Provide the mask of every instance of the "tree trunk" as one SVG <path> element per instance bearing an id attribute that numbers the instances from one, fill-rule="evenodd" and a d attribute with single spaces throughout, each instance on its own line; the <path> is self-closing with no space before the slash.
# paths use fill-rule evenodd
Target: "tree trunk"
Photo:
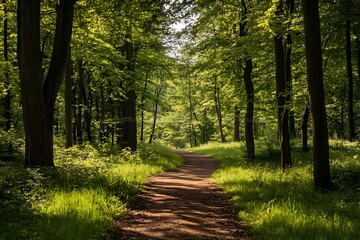
<path id="1" fill-rule="evenodd" d="M 91 84 L 91 76 L 90 72 L 87 72 L 87 95 L 86 102 L 84 102 L 85 106 L 86 106 L 85 113 L 86 132 L 87 136 L 87 141 L 92 142 L 91 125 L 92 119 L 92 115 L 93 99 L 92 92 L 90 84 Z"/>
<path id="2" fill-rule="evenodd" d="M 323 190 L 332 188 L 333 186 L 330 173 L 329 154 L 328 132 L 327 125 L 327 119 L 325 107 L 325 96 L 323 80 L 322 63 L 321 37 L 320 32 L 320 23 L 318 7 L 319 1 L 317 0 L 302 0 L 304 15 L 305 43 L 307 68 L 307 78 L 310 101 L 310 107 L 312 119 L 313 145 L 314 180 L 314 185 L 315 189 Z"/>
<path id="3" fill-rule="evenodd" d="M 306 105 L 302 120 L 301 131 L 302 143 L 302 147 L 303 151 L 308 151 L 308 121 L 310 112 L 309 101 L 310 100 L 308 100 Z"/>
<path id="4" fill-rule="evenodd" d="M 292 43 L 292 38 L 290 29 L 291 27 L 291 20 L 288 25 L 287 34 L 286 34 L 284 50 L 285 48 L 285 78 L 287 94 L 287 99 L 285 99 L 289 102 L 291 101 L 292 93 L 292 80 L 291 65 Z M 289 112 L 289 125 L 290 137 L 295 138 L 296 138 L 296 131 L 295 124 L 294 113 L 292 110 L 288 110 Z M 288 16 L 289 16 L 293 15 L 294 11 L 294 0 L 287 0 L 286 2 L 287 8 L 287 12 Z"/>
<path id="5" fill-rule="evenodd" d="M 189 119 L 190 121 L 189 126 L 190 146 L 193 147 L 192 137 L 192 133 L 194 137 L 194 145 L 196 146 L 198 145 L 197 141 L 198 141 L 197 139 L 195 127 L 193 121 L 193 116 L 195 116 L 194 108 L 192 98 L 192 88 L 191 79 L 192 78 L 188 77 L 188 92 L 189 110 Z"/>
<path id="6" fill-rule="evenodd" d="M 5 129 L 7 131 L 9 131 L 11 127 L 11 96 L 10 85 L 11 87 L 10 81 L 9 66 L 7 64 L 4 72 L 5 81 L 4 79 L 4 83 L 5 91 L 4 104 L 4 109 Z M 3 40 L 4 60 L 6 64 L 10 63 L 9 62 L 8 53 L 8 13 L 7 4 L 6 0 L 3 0 L 4 19 L 3 32 Z"/>
<path id="7" fill-rule="evenodd" d="M 48 72 L 45 81 L 43 81 L 40 42 L 40 0 L 29 1 L 23 0 L 18 0 L 18 59 L 20 76 L 21 98 L 23 109 L 23 113 L 25 133 L 25 166 L 54 166 L 53 155 L 53 132 L 55 101 L 62 81 L 64 78 L 65 68 L 69 52 L 75 1 L 63 0 L 58 1 L 57 8 L 56 29 L 52 55 Z"/>
<path id="8" fill-rule="evenodd" d="M 284 170 L 288 168 L 291 168 L 292 164 L 291 158 L 290 139 L 289 127 L 288 125 L 289 119 L 288 121 L 289 112 L 286 106 L 286 103 L 288 91 L 287 73 L 286 68 L 286 58 L 284 50 L 283 41 L 283 37 L 279 35 L 274 37 L 275 46 L 276 68 L 276 92 L 278 112 L 278 136 L 280 145 L 281 153 L 281 161 L 282 169 Z M 282 1 L 279 1 L 277 8 L 276 15 L 282 14 Z"/>
<path id="9" fill-rule="evenodd" d="M 251 76 L 253 67 L 251 59 L 247 59 L 249 60 L 246 60 L 246 64 L 244 72 L 244 77 L 243 75 L 247 96 L 247 104 L 245 120 L 245 136 L 247 151 L 247 158 L 251 160 L 255 159 L 255 153 L 254 134 L 253 130 L 254 124 L 253 125 L 254 105 L 254 87 L 252 82 L 252 78 Z"/>
<path id="10" fill-rule="evenodd" d="M 148 77 L 148 73 L 146 73 L 146 75 L 144 85 L 143 92 L 141 98 L 141 122 L 140 137 L 140 141 L 144 141 L 144 122 L 145 100 L 145 94 L 147 90 Z"/>
<path id="11" fill-rule="evenodd" d="M 351 24 L 350 20 L 346 20 L 346 58 L 347 68 L 348 88 L 348 122 L 349 126 L 348 133 L 349 141 L 354 141 L 355 139 L 355 125 L 354 121 L 353 100 L 353 79 L 351 55 L 351 38 L 350 34 L 351 28 Z"/>
<path id="12" fill-rule="evenodd" d="M 153 123 L 151 132 L 149 140 L 149 144 L 152 144 L 153 139 L 155 132 L 156 124 L 158 113 L 158 104 L 160 96 L 162 89 L 162 87 L 161 86 L 158 90 L 157 87 L 155 91 L 156 97 L 154 105 L 154 112 Z"/>
<path id="13" fill-rule="evenodd" d="M 247 151 L 247 158 L 251 160 L 255 159 L 255 155 L 254 132 L 254 123 L 253 119 L 254 111 L 254 88 L 251 75 L 252 74 L 253 64 L 252 60 L 249 56 L 245 61 L 245 65 L 243 79 L 244 80 L 247 97 L 247 105 L 245 119 L 245 136 Z M 242 16 L 240 24 L 240 32 L 239 34 L 241 38 L 246 35 L 247 31 L 246 24 L 247 26 L 247 7 L 244 0 L 241 1 L 242 9 Z"/>
<path id="14" fill-rule="evenodd" d="M 221 142 L 226 142 L 225 137 L 223 132 L 222 117 L 221 107 L 220 98 L 220 90 L 218 86 L 217 85 L 217 80 L 215 76 L 214 81 L 214 99 L 217 116 L 219 125 L 220 136 Z"/>
<path id="15" fill-rule="evenodd" d="M 122 129 L 122 137 L 121 148 L 129 148 L 133 151 L 137 151 L 137 135 L 136 112 L 136 103 L 135 80 L 133 74 L 135 71 L 135 55 L 134 50 L 133 43 L 129 41 L 126 41 L 123 47 L 125 57 L 127 61 L 127 72 L 128 76 L 126 76 L 126 88 L 124 88 L 124 94 L 125 96 L 121 105 Z M 131 35 L 127 34 L 127 39 L 131 39 Z"/>
<path id="16" fill-rule="evenodd" d="M 239 142 L 240 140 L 240 113 L 239 106 L 236 105 L 235 107 L 234 116 L 234 139 L 233 139 L 235 142 Z"/>
<path id="17" fill-rule="evenodd" d="M 72 72 L 72 66 L 71 55 L 69 51 L 68 61 L 66 70 L 65 85 L 65 119 L 66 139 L 66 148 L 72 147 L 73 143 L 73 135 L 72 130 L 73 132 L 72 125 L 72 107 L 73 103 L 72 100 L 72 89 L 73 85 Z"/>

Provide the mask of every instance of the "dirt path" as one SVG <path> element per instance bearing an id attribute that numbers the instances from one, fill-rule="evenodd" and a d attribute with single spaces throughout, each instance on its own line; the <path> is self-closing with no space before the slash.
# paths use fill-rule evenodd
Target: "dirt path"
<path id="1" fill-rule="evenodd" d="M 209 157 L 182 151 L 175 151 L 183 157 L 185 161 L 184 165 L 180 168 L 160 174 L 150 178 L 145 191 L 136 199 L 127 216 L 119 219 L 116 223 L 116 229 L 110 239 L 174 239 L 178 240 L 185 239 L 249 239 L 247 236 L 248 231 L 236 221 L 234 213 L 229 208 L 226 200 L 220 190 L 215 184 L 211 183 L 208 179 L 218 166 L 217 162 Z"/>

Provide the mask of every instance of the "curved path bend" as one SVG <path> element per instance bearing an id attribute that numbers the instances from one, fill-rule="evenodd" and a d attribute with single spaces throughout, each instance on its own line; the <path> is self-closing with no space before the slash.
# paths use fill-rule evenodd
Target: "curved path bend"
<path id="1" fill-rule="evenodd" d="M 145 191 L 136 198 L 127 215 L 117 220 L 115 224 L 115 229 L 110 239 L 151 239 L 178 240 L 187 239 L 191 240 L 202 239 L 250 239 L 248 236 L 248 230 L 237 221 L 235 214 L 229 207 L 226 199 L 218 186 L 209 181 L 209 177 L 218 167 L 217 161 L 207 156 L 176 150 L 175 152 L 184 158 L 184 166 L 149 178 Z"/>

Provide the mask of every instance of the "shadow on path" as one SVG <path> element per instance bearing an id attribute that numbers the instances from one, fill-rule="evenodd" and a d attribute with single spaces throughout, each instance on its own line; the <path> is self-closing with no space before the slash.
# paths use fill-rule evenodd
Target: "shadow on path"
<path id="1" fill-rule="evenodd" d="M 149 178 L 145 191 L 134 200 L 134 204 L 130 208 L 130 210 L 126 216 L 118 219 L 115 223 L 115 230 L 108 239 L 200 239 L 250 239 L 248 236 L 248 230 L 237 221 L 234 213 L 228 206 L 227 202 L 220 189 L 208 179 L 211 175 L 218 167 L 217 161 L 209 157 L 197 154 L 176 150 L 175 152 L 183 157 L 185 161 L 183 166 L 177 169 L 160 174 Z"/>

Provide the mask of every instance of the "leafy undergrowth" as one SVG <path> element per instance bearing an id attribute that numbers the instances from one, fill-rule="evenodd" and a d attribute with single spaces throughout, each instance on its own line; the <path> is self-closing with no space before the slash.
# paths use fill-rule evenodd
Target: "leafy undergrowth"
<path id="1" fill-rule="evenodd" d="M 104 152 L 88 144 L 83 146 L 79 146 L 68 149 L 60 148 L 55 149 L 55 162 L 56 168 L 24 169 L 21 158 L 14 159 L 6 158 L 6 162 L 0 158 L 0 239 L 89 239 L 102 239 L 107 230 L 111 228 L 114 217 L 124 213 L 127 205 L 137 193 L 141 191 L 147 178 L 151 175 L 179 166 L 182 162 L 181 158 L 164 147 L 143 145 L 137 153 L 133 154 L 126 150 L 120 151 L 113 150 Z"/>
<path id="2" fill-rule="evenodd" d="M 209 155 L 219 160 L 221 167 L 213 176 L 213 180 L 222 186 L 224 190 L 229 197 L 232 204 L 238 212 L 239 218 L 243 220 L 245 224 L 251 227 L 254 239 L 359 239 L 360 233 L 360 156 L 360 143 L 352 143 L 336 140 L 330 140 L 331 169 L 335 190 L 327 192 L 317 192 L 313 191 L 311 152 L 304 153 L 299 146 L 299 142 L 294 141 L 292 153 L 294 166 L 291 170 L 283 172 L 279 169 L 280 163 L 279 153 L 276 149 L 276 145 L 272 145 L 268 142 L 260 141 L 256 142 L 258 158 L 253 162 L 245 160 L 245 143 L 230 143 L 222 144 L 214 143 L 191 149 L 196 152 Z"/>

